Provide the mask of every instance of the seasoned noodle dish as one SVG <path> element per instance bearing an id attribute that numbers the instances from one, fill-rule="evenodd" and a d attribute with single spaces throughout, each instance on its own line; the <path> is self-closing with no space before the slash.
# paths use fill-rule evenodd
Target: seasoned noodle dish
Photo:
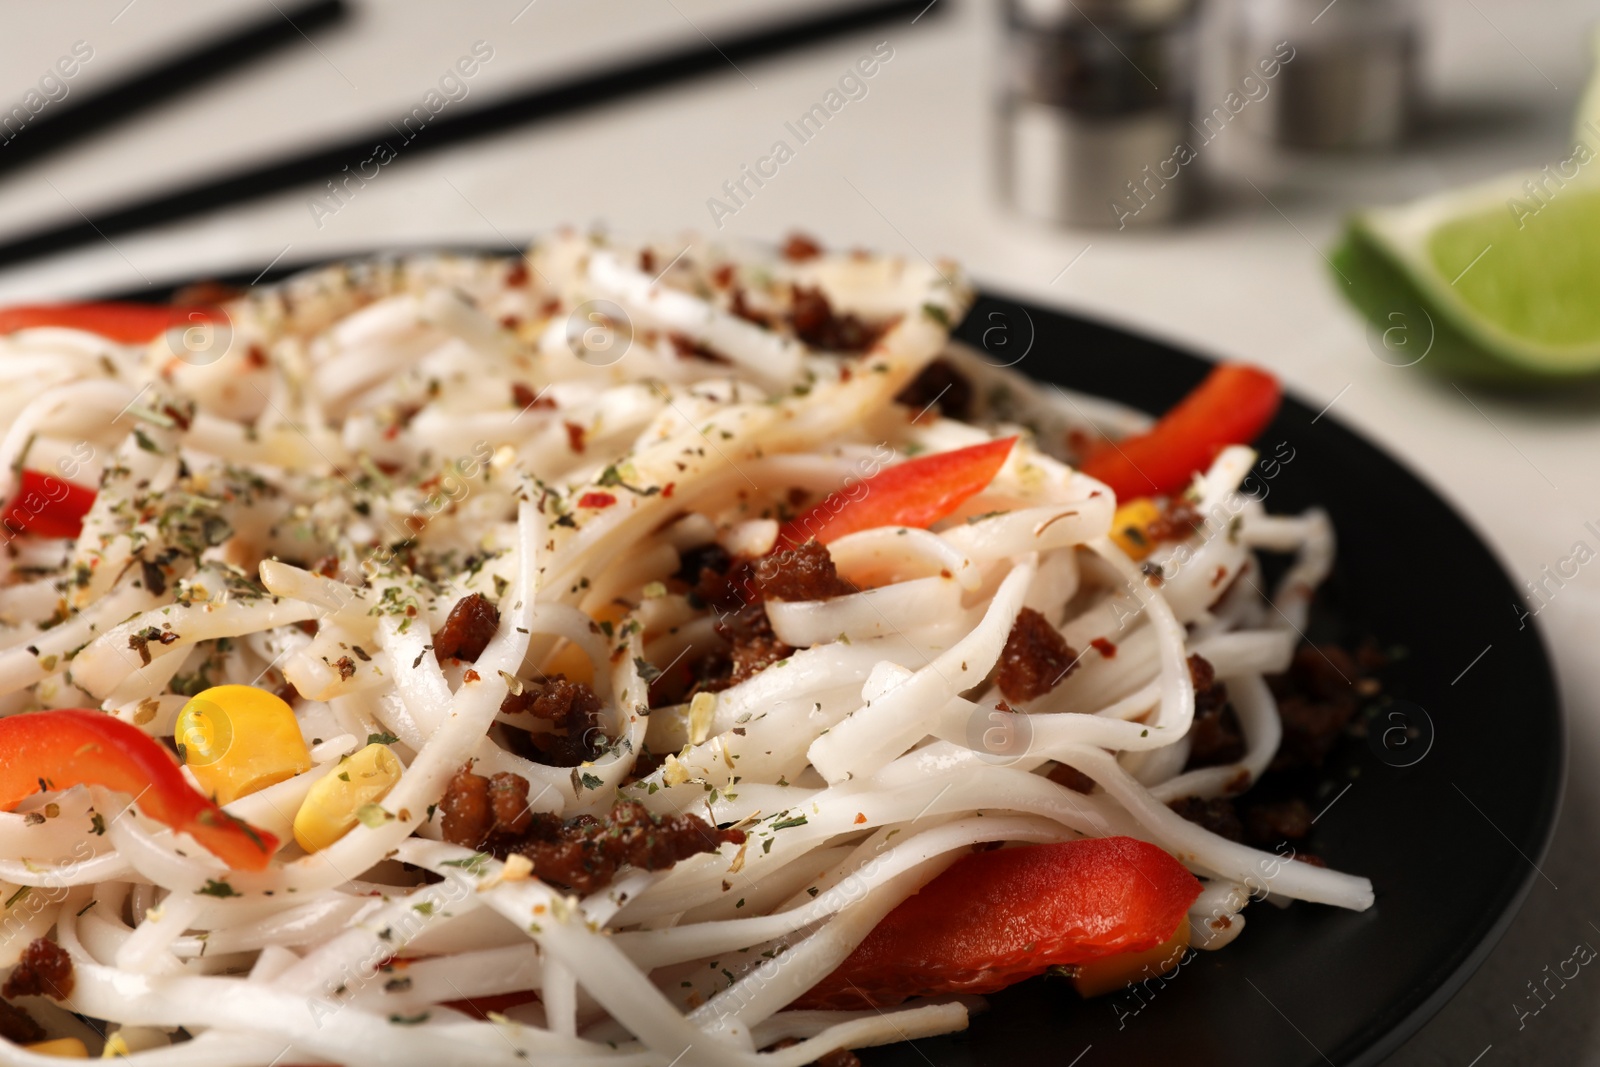
<path id="1" fill-rule="evenodd" d="M 0 1065 L 100 1050 L 153 1064 L 845 1065 L 855 1049 L 962 1029 L 987 993 L 1050 971 L 1062 998 L 1116 990 L 1241 936 L 1252 899 L 1367 909 L 1372 886 L 1296 849 L 1307 805 L 1246 794 L 1264 772 L 1332 742 L 1306 729 L 1311 688 L 1341 668 L 1299 636 L 1335 548 L 1325 514 L 1270 515 L 1246 480 L 1293 458 L 1288 444 L 1251 444 L 1277 410 L 1278 384 L 1260 370 L 1226 365 L 1159 421 L 1032 383 L 949 339 L 972 297 L 954 265 L 824 250 L 797 236 L 782 249 L 617 242 L 564 233 L 517 257 L 422 255 L 345 263 L 246 292 L 196 286 L 171 306 L 80 304 L 0 309 L 0 464 L 6 545 L 0 561 Z"/>

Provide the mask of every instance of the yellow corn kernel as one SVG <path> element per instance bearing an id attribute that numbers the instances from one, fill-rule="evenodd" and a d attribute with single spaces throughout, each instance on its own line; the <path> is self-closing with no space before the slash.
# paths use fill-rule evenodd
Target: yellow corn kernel
<path id="1" fill-rule="evenodd" d="M 245 685 L 224 685 L 207 689 L 192 698 L 179 713 L 174 731 L 185 762 L 204 790 L 225 804 L 312 769 L 313 763 L 292 709 L 283 699 L 265 690 Z"/>
<path id="2" fill-rule="evenodd" d="M 1132 982 L 1158 977 L 1179 966 L 1189 947 L 1191 927 L 1187 916 L 1181 918 L 1173 934 L 1161 944 L 1143 951 L 1121 953 L 1077 965 L 1074 969 L 1073 984 L 1079 994 L 1087 998 L 1123 989 Z"/>
<path id="3" fill-rule="evenodd" d="M 63 1058 L 88 1059 L 88 1053 L 83 1040 L 70 1037 L 49 1040 L 22 1046 L 25 1050 L 39 1055 Z"/>
<path id="4" fill-rule="evenodd" d="M 168 1047 L 171 1043 L 166 1033 L 156 1028 L 137 1026 L 124 1026 L 107 1035 L 101 1055 L 102 1060 L 127 1057 L 137 1052 Z"/>
<path id="5" fill-rule="evenodd" d="M 1161 516 L 1160 509 L 1152 499 L 1140 497 L 1121 505 L 1114 514 L 1110 535 L 1113 541 L 1134 561 L 1141 561 L 1149 555 L 1154 546 L 1146 532 Z"/>
<path id="6" fill-rule="evenodd" d="M 296 841 L 309 853 L 329 847 L 362 820 L 362 807 L 377 804 L 400 779 L 402 771 L 400 763 L 387 746 L 374 742 L 348 758 L 312 786 L 294 821 L 293 831 Z"/>

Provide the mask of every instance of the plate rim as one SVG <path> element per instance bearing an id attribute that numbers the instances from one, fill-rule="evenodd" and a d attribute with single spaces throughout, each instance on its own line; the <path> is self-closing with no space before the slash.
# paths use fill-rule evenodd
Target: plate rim
<path id="1" fill-rule="evenodd" d="M 1544 762 L 1555 772 L 1539 783 L 1546 795 L 1538 811 L 1536 848 L 1526 853 L 1528 867 L 1498 895 L 1502 903 L 1479 937 L 1446 963 L 1448 970 L 1410 1004 L 1397 1022 L 1348 1052 L 1341 1067 L 1375 1067 L 1421 1030 L 1461 989 L 1488 958 L 1520 912 L 1532 888 L 1538 865 L 1547 855 L 1562 815 L 1570 766 L 1570 730 L 1560 682 L 1542 624 L 1535 620 L 1531 635 L 1550 691 L 1554 743 Z M 158 280 L 139 290 L 121 290 L 99 297 L 150 303 L 203 279 L 241 285 L 270 285 L 297 274 L 351 260 L 444 254 L 504 257 L 518 255 L 530 243 L 495 245 L 468 241 L 407 243 L 354 249 L 282 264 L 275 261 L 257 273 L 235 267 L 206 271 L 185 278 Z M 973 280 L 973 309 L 988 300 L 1062 319 L 1074 325 L 1112 333 L 1207 368 L 1231 358 L 1224 354 L 1146 332 L 1112 318 L 1100 318 L 1079 309 L 1049 306 L 1033 298 L 1019 298 L 1001 286 L 989 286 Z M 1514 577 L 1500 548 L 1434 479 L 1389 448 L 1335 415 L 1312 408 L 1293 389 L 1284 389 L 1284 406 L 1328 422 L 1402 471 L 1444 507 L 1489 558 L 1507 584 L 1515 588 Z M 1049 384 L 1047 380 L 1019 371 L 1029 382 Z M 1114 396 L 1105 398 L 1144 411 Z M 950 332 L 953 338 L 963 323 L 957 323 Z"/>

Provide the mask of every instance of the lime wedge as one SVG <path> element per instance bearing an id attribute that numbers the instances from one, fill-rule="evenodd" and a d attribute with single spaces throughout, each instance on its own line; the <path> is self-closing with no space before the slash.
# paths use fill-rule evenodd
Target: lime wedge
<path id="1" fill-rule="evenodd" d="M 1593 151 L 1600 155 L 1600 28 L 1596 29 L 1593 39 L 1595 58 L 1595 72 L 1580 103 L 1574 129 L 1574 142 L 1586 145 Z"/>
<path id="2" fill-rule="evenodd" d="M 1376 330 L 1374 352 L 1399 366 L 1425 361 L 1429 367 L 1461 376 L 1509 383 L 1565 380 L 1600 373 L 1600 80 L 1598 76 L 1584 96 L 1573 146 L 1566 158 L 1535 171 L 1516 173 L 1393 208 L 1371 210 L 1354 217 L 1332 259 L 1347 297 L 1368 316 Z"/>

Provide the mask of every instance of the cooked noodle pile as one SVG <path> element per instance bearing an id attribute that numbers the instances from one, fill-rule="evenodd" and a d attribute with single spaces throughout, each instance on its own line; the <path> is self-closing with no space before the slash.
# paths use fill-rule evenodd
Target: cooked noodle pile
<path id="1" fill-rule="evenodd" d="M 1252 894 L 1360 909 L 1373 902 L 1368 881 L 1226 840 L 1175 814 L 1170 801 L 1233 796 L 1268 768 L 1282 733 L 1267 675 L 1286 670 L 1334 544 L 1323 513 L 1275 518 L 1238 489 L 1256 455 L 1227 448 L 1189 493 L 1199 525 L 1135 563 L 1108 536 L 1117 503 L 1109 490 L 1056 457 L 1066 436 L 1140 425 L 1086 400 L 1014 402 L 1032 389 L 948 340 L 971 295 L 951 266 L 857 254 L 780 256 L 701 245 L 643 248 L 566 235 L 517 258 L 422 256 L 343 264 L 238 296 L 215 336 L 126 347 L 74 329 L 29 329 L 0 340 L 0 468 L 10 496 L 21 468 L 55 472 L 99 492 L 76 541 L 22 535 L 10 541 L 0 602 L 0 712 L 96 707 L 176 747 L 177 715 L 194 693 L 223 684 L 253 685 L 289 698 L 310 751 L 312 768 L 230 803 L 226 810 L 287 842 L 264 872 L 237 871 L 97 785 L 40 795 L 0 818 L 1 968 L 49 930 L 73 960 L 74 988 L 60 1011 L 27 1002 L 54 1033 L 105 1020 L 147 1064 L 387 1063 L 809 1064 L 825 1053 L 961 1029 L 974 1002 L 957 996 L 861 1012 L 792 1009 L 894 906 L 974 846 L 1131 834 L 1163 847 L 1207 883 L 1190 914 L 1196 945 L 1215 949 L 1240 933 Z M 871 476 L 904 460 L 1012 435 L 1021 435 L 994 482 L 933 528 L 867 528 L 827 545 L 843 594 L 763 604 L 777 659 L 741 664 L 726 624 L 739 607 L 706 603 L 685 560 L 764 557 L 784 520 L 821 500 L 857 500 Z M 467 766 L 478 776 L 520 775 L 534 816 L 606 818 L 621 801 L 728 831 L 674 865 L 622 866 L 584 895 L 445 837 L 442 801 Z M 311 854 L 294 844 L 293 820 L 312 787 L 376 738 L 404 767 L 397 783 L 341 838 Z M 1003 702 L 994 676 L 1022 612 L 1045 616 L 1077 659 L 1032 700 Z M 1225 681 L 1246 742 L 1237 762 L 1188 770 L 1196 653 Z M 961 423 L 894 398 L 940 355 L 980 384 L 1010 384 L 1014 408 Z M 496 609 L 471 660 L 434 647 L 454 608 L 475 593 Z M 589 719 L 538 718 L 507 698 L 551 692 L 563 677 L 598 699 Z M 1294 556 L 1279 589 L 1266 595 L 1256 550 Z M 1085 794 L 1047 776 L 1064 764 L 1096 784 Z"/>

